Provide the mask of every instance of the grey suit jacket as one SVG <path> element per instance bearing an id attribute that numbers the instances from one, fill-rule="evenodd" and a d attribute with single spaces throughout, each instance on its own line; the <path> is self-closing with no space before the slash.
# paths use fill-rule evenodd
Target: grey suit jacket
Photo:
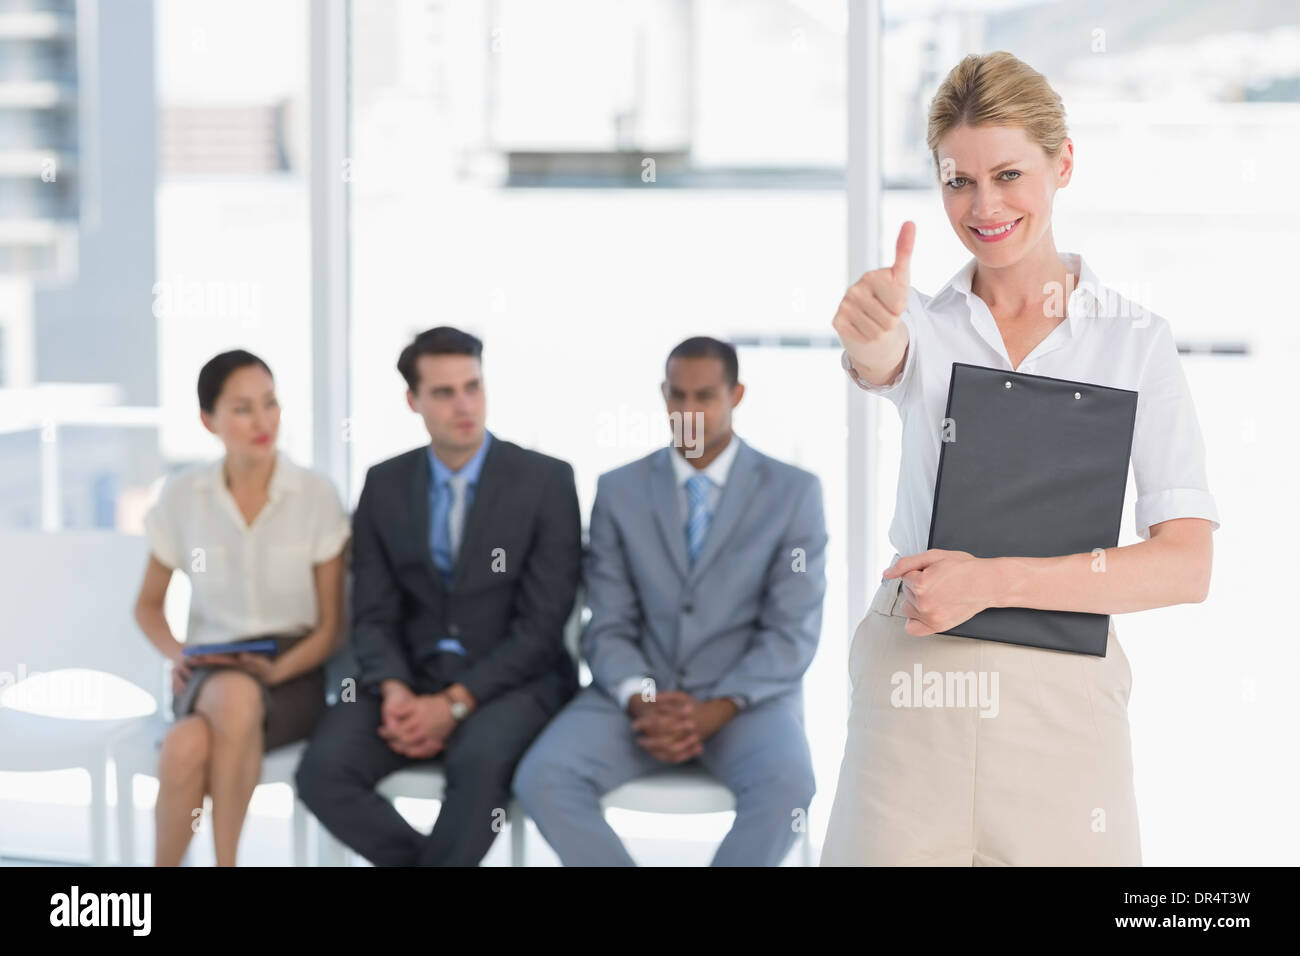
<path id="1" fill-rule="evenodd" d="M 657 690 L 682 689 L 698 699 L 740 697 L 746 707 L 800 690 L 801 679 L 816 650 L 821 627 L 826 540 L 820 481 L 815 475 L 762 454 L 741 441 L 696 563 L 689 565 L 685 530 L 670 455 L 679 453 L 668 447 L 600 476 L 590 522 L 590 544 L 584 559 L 586 600 L 592 614 L 582 635 L 582 651 L 597 685 L 613 697 L 619 682 L 642 674 L 653 678 Z"/>

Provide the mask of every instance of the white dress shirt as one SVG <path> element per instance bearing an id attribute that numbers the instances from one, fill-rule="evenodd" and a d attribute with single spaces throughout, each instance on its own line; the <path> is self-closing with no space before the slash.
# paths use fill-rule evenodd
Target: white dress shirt
<path id="1" fill-rule="evenodd" d="M 143 522 L 153 555 L 163 564 L 186 574 L 193 588 L 185 643 L 199 644 L 238 640 L 263 635 L 307 634 L 318 625 L 318 607 L 313 567 L 338 556 L 351 534 L 349 518 L 330 479 L 291 462 L 283 451 L 277 451 L 266 503 L 248 526 L 223 478 L 223 460 L 184 468 L 169 479 Z"/>
<path id="2" fill-rule="evenodd" d="M 718 457 L 701 471 L 690 464 L 679 449 L 672 448 L 671 455 L 682 522 L 682 534 L 685 541 L 687 522 L 689 518 L 689 504 L 686 483 L 692 476 L 703 473 L 712 480 L 707 490 L 707 506 L 710 517 L 715 516 L 722 491 L 739 447 L 739 442 L 733 435 Z M 632 696 L 642 693 L 648 679 L 644 674 L 625 679 L 617 685 L 615 696 L 625 710 Z M 744 705 L 744 701 L 733 698 L 739 708 Z"/>
<path id="3" fill-rule="evenodd" d="M 887 398 L 897 406 L 902 424 L 902 445 L 896 505 L 889 536 L 898 558 L 926 551 L 952 363 L 959 362 L 1139 391 L 1131 458 L 1136 491 L 1135 522 L 1137 536 L 1147 541 L 1151 525 L 1175 518 L 1205 518 L 1219 528 L 1219 514 L 1207 484 L 1204 445 L 1192 399 L 1168 321 L 1104 287 L 1078 253 L 1059 253 L 1063 264 L 1080 278 L 1066 305 L 1066 318 L 1013 369 L 992 311 L 970 288 L 977 262 L 973 257 L 933 298 L 911 289 L 904 319 L 910 334 L 904 367 L 893 383 L 875 387 L 859 377 L 846 351 L 842 354 L 841 365 L 860 388 Z"/>

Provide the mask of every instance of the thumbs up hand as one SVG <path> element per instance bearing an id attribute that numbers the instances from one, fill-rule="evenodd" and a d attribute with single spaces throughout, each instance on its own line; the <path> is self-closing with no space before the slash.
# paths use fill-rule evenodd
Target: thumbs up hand
<path id="1" fill-rule="evenodd" d="M 885 384 L 893 380 L 901 370 L 908 342 L 907 327 L 900 320 L 907 307 L 910 288 L 910 262 L 915 240 L 915 224 L 907 220 L 900 229 L 893 266 L 868 271 L 848 289 L 838 308 L 832 324 L 861 378 L 873 384 Z"/>

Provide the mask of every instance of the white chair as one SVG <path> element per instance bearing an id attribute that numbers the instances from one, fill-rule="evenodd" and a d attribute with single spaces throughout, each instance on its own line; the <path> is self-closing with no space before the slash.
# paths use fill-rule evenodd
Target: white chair
<path id="1" fill-rule="evenodd" d="M 164 715 L 164 706 L 160 703 L 156 718 L 119 739 L 113 750 L 116 769 L 120 858 L 123 865 L 135 865 L 134 807 L 132 798 L 133 780 L 136 775 L 156 776 L 160 745 L 170 725 Z M 291 811 L 291 854 L 294 866 L 309 865 L 308 848 L 311 844 L 309 827 L 314 824 L 324 832 L 296 792 L 295 779 L 296 769 L 308 742 L 299 740 L 264 753 L 258 785 L 285 784 L 295 791 Z M 338 686 L 332 675 L 345 651 L 339 653 L 327 663 L 327 698 L 331 699 L 331 690 Z M 165 687 L 171 676 L 164 660 L 152 647 L 147 647 L 165 673 L 162 682 Z M 345 582 L 343 622 L 345 628 L 349 590 Z M 136 628 L 136 640 L 148 644 Z"/>
<path id="2" fill-rule="evenodd" d="M 158 719 L 118 742 L 112 751 L 116 766 L 120 860 L 126 866 L 135 865 L 135 824 L 132 792 L 135 775 L 156 776 L 160 745 L 169 725 Z M 258 785 L 283 784 L 293 787 L 296 768 L 306 745 L 304 740 L 271 750 L 264 755 Z M 313 818 L 295 792 L 291 813 L 291 849 L 293 866 L 308 866 L 309 825 Z"/>
<path id="3" fill-rule="evenodd" d="M 735 798 L 730 790 L 697 763 L 678 768 L 669 768 L 631 781 L 607 793 L 602 799 L 602 810 L 621 809 L 655 813 L 694 814 L 735 811 Z M 400 797 L 441 801 L 445 791 L 445 776 L 437 761 L 427 765 L 403 769 L 385 778 L 376 790 L 391 800 Z M 526 843 L 528 817 L 513 797 L 507 809 L 511 843 L 511 867 L 527 866 Z M 580 592 L 565 628 L 565 645 L 576 661 L 580 658 L 580 634 L 586 616 L 584 595 Z M 350 865 L 351 851 L 320 827 L 319 860 L 330 865 Z M 799 841 L 800 865 L 813 866 L 813 854 L 807 817 Z"/>
<path id="4" fill-rule="evenodd" d="M 385 777 L 376 787 L 377 792 L 388 799 L 407 798 L 429 800 L 441 802 L 445 796 L 446 779 L 442 768 L 435 762 L 428 765 L 405 768 Z M 523 812 L 517 801 L 512 798 L 506 808 L 506 821 L 510 826 L 511 852 L 511 866 L 522 866 L 525 856 L 524 850 L 525 830 Z M 348 866 L 352 864 L 353 852 L 331 835 L 321 826 L 320 830 L 319 859 L 323 865 Z"/>
<path id="5" fill-rule="evenodd" d="M 602 810 L 617 809 L 652 813 L 695 814 L 735 811 L 734 793 L 699 764 L 688 765 L 664 769 L 630 781 L 605 794 L 601 800 Z M 814 864 L 808 820 L 805 815 L 803 831 L 798 839 L 801 865 L 806 867 Z"/>
<path id="6" fill-rule="evenodd" d="M 445 793 L 446 779 L 439 760 L 427 764 L 402 769 L 383 779 L 375 789 L 388 799 L 407 798 L 442 801 Z M 526 865 L 526 817 L 517 800 L 512 797 L 506 809 L 506 819 L 510 826 L 511 851 L 510 856 L 512 868 Z M 318 856 L 321 862 L 330 865 L 351 865 L 352 852 L 321 826 Z M 564 642 L 571 656 L 578 659 L 578 643 L 584 612 L 584 600 L 580 590 L 565 628 Z"/>
<path id="7" fill-rule="evenodd" d="M 667 768 L 630 781 L 605 794 L 601 800 L 602 811 L 618 809 L 652 813 L 695 814 L 735 811 L 735 796 L 725 785 L 696 762 L 684 766 Z M 566 643 L 577 660 L 580 654 L 580 637 L 582 621 L 586 614 L 580 616 L 575 612 L 566 629 Z M 806 814 L 803 821 L 804 828 L 798 840 L 801 866 L 813 866 L 813 852 L 808 820 Z M 523 865 L 521 840 L 517 865 Z M 579 607 L 584 602 L 580 594 Z M 526 816 L 522 822 L 526 826 Z"/>
<path id="8" fill-rule="evenodd" d="M 0 531 L 0 604 L 6 619 L 0 631 L 0 671 L 19 679 L 0 699 L 0 771 L 39 771 L 84 768 L 91 777 L 90 830 L 90 863 L 103 866 L 108 860 L 107 764 L 114 740 L 147 722 L 161 684 L 160 656 L 139 633 L 133 618 L 133 605 L 148 553 L 144 539 L 105 531 Z M 64 695 L 59 707 L 53 707 L 55 694 Z"/>

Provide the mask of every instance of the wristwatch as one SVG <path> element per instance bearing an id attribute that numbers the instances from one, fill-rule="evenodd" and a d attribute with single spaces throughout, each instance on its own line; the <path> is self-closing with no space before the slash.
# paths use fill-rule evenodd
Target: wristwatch
<path id="1" fill-rule="evenodd" d="M 462 720 L 469 714 L 469 706 L 463 701 L 453 699 L 450 704 L 450 714 L 457 722 Z"/>

